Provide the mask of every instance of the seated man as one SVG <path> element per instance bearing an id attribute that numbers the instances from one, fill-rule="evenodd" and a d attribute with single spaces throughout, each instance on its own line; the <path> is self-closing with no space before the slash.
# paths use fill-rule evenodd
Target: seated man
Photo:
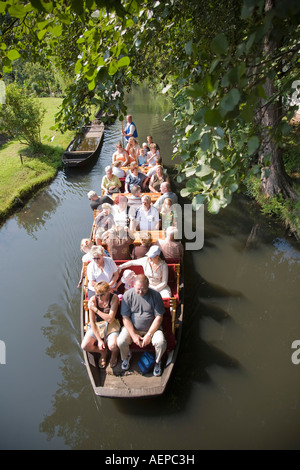
<path id="1" fill-rule="evenodd" d="M 151 197 L 148 195 L 144 195 L 142 198 L 142 205 L 137 209 L 135 221 L 136 226 L 136 230 L 143 231 L 147 231 L 158 230 L 160 221 L 159 212 L 154 206 L 151 202 Z"/>
<path id="2" fill-rule="evenodd" d="M 160 189 L 161 195 L 154 204 L 154 207 L 158 209 L 160 211 L 162 207 L 164 199 L 169 198 L 171 199 L 173 204 L 177 204 L 178 200 L 176 193 L 172 192 L 170 183 L 165 181 L 161 184 Z"/>
<path id="3" fill-rule="evenodd" d="M 131 188 L 131 194 L 132 195 L 128 196 L 128 204 L 129 206 L 137 208 L 141 206 L 142 202 L 141 193 L 141 187 L 138 185 L 133 185 Z"/>
<path id="4" fill-rule="evenodd" d="M 124 293 L 121 306 L 121 314 L 123 318 L 123 327 L 117 341 L 121 356 L 122 362 L 122 370 L 129 370 L 131 354 L 129 347 L 132 342 L 141 348 L 145 347 L 151 342 L 155 349 L 155 364 L 153 372 L 154 376 L 161 376 L 161 359 L 166 349 L 167 345 L 166 340 L 160 326 L 161 326 L 165 309 L 161 295 L 156 291 L 150 288 L 148 278 L 144 275 L 137 275 L 134 283 L 134 287 Z"/>
<path id="5" fill-rule="evenodd" d="M 87 194 L 90 201 L 91 201 L 90 206 L 94 211 L 96 209 L 101 210 L 102 203 L 106 203 L 113 204 L 113 203 L 112 199 L 108 196 L 99 197 L 95 191 L 89 191 L 89 193 Z"/>

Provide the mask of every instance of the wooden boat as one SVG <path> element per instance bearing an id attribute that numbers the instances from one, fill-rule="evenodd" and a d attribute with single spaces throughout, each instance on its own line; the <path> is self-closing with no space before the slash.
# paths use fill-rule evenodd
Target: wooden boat
<path id="1" fill-rule="evenodd" d="M 98 366 L 100 354 L 83 351 L 84 360 L 91 383 L 95 394 L 103 397 L 116 398 L 136 398 L 156 396 L 164 393 L 175 365 L 180 345 L 184 309 L 183 294 L 183 279 L 182 264 L 179 258 L 167 261 L 169 272 L 168 283 L 172 293 L 170 298 L 163 299 L 165 308 L 162 326 L 167 343 L 167 349 L 162 360 L 162 376 L 155 377 L 152 370 L 145 374 L 141 370 L 138 363 L 145 350 L 131 344 L 132 354 L 129 371 L 122 371 L 120 356 L 116 367 L 111 368 L 109 364 L 109 355 L 107 359 L 107 366 L 104 370 Z M 85 281 L 82 288 L 80 312 L 81 334 L 82 341 L 88 328 L 89 318 L 87 288 L 88 283 L 86 265 L 85 270 Z M 164 238 L 164 232 L 157 230 L 151 232 L 153 242 L 160 238 Z M 131 266 L 130 269 L 134 270 L 136 274 L 143 273 L 143 266 Z M 126 260 L 114 260 L 117 265 L 121 266 Z M 135 232 L 135 243 L 139 243 L 139 232 Z M 154 347 L 150 344 L 146 349 L 154 353 Z M 120 307 L 117 316 L 121 323 Z M 94 210 L 94 218 L 99 211 Z M 93 239 L 93 227 L 90 238 Z"/>
<path id="2" fill-rule="evenodd" d="M 96 159 L 99 155 L 101 147 L 103 142 L 104 130 L 104 123 L 93 122 L 90 126 L 83 127 L 80 132 L 72 141 L 62 156 L 62 160 L 65 166 L 72 167 L 81 167 L 90 163 Z"/>

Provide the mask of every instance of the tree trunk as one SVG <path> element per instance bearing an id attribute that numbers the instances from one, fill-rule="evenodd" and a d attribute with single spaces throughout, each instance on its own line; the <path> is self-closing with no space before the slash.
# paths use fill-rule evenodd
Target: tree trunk
<path id="1" fill-rule="evenodd" d="M 266 97 L 263 101 L 261 110 L 260 111 L 262 131 L 262 150 L 259 159 L 262 164 L 265 156 L 270 161 L 270 165 L 267 170 L 265 169 L 262 179 L 262 191 L 268 197 L 282 194 L 284 198 L 299 199 L 297 192 L 292 187 L 292 181 L 285 171 L 282 158 L 282 152 L 275 140 L 275 131 L 282 117 L 282 107 L 280 101 L 274 100 L 268 101 L 270 97 L 275 96 L 275 91 L 274 81 L 267 78 L 264 86 Z M 275 42 L 271 40 L 268 34 L 264 41 L 264 51 L 265 57 L 271 56 L 278 46 Z M 273 8 L 274 0 L 266 0 L 265 5 L 265 10 L 267 11 Z"/>

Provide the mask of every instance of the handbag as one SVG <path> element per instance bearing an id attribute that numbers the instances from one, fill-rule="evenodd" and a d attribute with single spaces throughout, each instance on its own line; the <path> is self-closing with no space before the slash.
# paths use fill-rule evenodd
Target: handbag
<path id="1" fill-rule="evenodd" d="M 118 319 L 114 319 L 112 323 L 107 323 L 109 322 L 105 321 L 96 322 L 96 325 L 98 329 L 99 333 L 101 339 L 105 339 L 108 335 L 114 332 L 119 332 L 121 327 Z"/>
<path id="2" fill-rule="evenodd" d="M 141 357 L 138 363 L 140 369 L 144 374 L 146 373 L 154 366 L 155 362 L 154 356 L 149 352 L 147 350 Z"/>
<path id="3" fill-rule="evenodd" d="M 109 194 L 118 193 L 120 192 L 120 190 L 117 186 L 116 188 L 110 189 L 108 189 L 108 192 Z"/>

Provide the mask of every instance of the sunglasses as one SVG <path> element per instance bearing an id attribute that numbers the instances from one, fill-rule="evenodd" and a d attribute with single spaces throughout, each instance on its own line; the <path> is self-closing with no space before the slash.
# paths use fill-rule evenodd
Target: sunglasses
<path id="1" fill-rule="evenodd" d="M 94 260 L 101 260 L 101 257 L 96 257 L 94 258 L 92 259 Z"/>

